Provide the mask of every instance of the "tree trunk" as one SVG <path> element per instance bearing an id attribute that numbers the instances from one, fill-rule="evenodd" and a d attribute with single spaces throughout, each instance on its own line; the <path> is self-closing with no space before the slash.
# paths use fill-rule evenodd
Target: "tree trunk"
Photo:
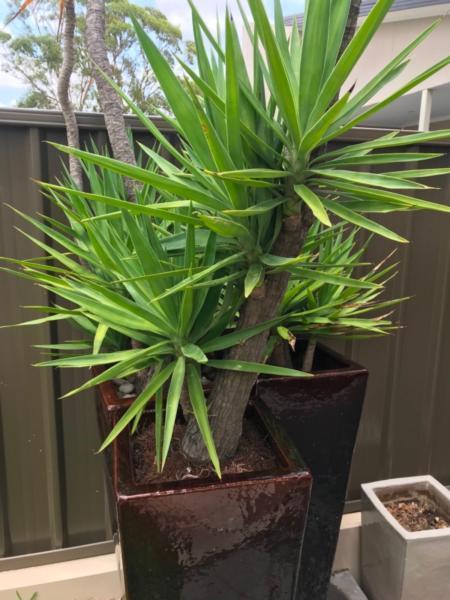
<path id="1" fill-rule="evenodd" d="M 317 339 L 311 336 L 308 341 L 305 352 L 302 364 L 302 370 L 306 372 L 311 372 L 313 367 L 315 354 L 317 347 Z"/>
<path id="2" fill-rule="evenodd" d="M 289 368 L 294 368 L 292 357 L 291 348 L 288 342 L 284 339 L 279 341 L 277 345 L 275 346 L 271 355 L 267 361 L 271 364 L 277 366 Z"/>
<path id="3" fill-rule="evenodd" d="M 236 452 L 242 433 L 243 419 L 257 375 L 227 371 L 219 371 L 209 398 L 209 414 L 212 431 L 218 454 L 221 460 L 231 458 Z M 265 277 L 263 285 L 255 290 L 242 307 L 238 328 L 243 329 L 274 318 L 287 288 L 289 277 L 288 273 L 283 272 Z M 311 211 L 303 204 L 298 214 L 285 217 L 281 230 L 272 250 L 273 255 L 285 257 L 296 257 L 301 251 L 308 231 L 313 221 Z M 263 362 L 269 332 L 264 332 L 231 349 L 227 355 L 227 359 L 257 362 Z M 194 462 L 207 462 L 208 454 L 194 418 L 189 421 L 182 445 L 183 453 Z M 341 53 L 355 33 L 361 0 L 352 0 L 347 24 L 341 48 Z M 291 194 L 292 190 L 287 189 L 287 194 Z"/>
<path id="4" fill-rule="evenodd" d="M 90 58 L 93 64 L 93 75 L 96 85 L 101 109 L 104 114 L 105 123 L 114 158 L 132 165 L 136 165 L 136 160 L 133 148 L 127 133 L 122 100 L 104 77 L 102 72 L 112 78 L 112 70 L 108 57 L 105 39 L 106 27 L 105 0 L 88 0 L 86 16 L 86 44 Z M 135 379 L 135 386 L 137 395 L 145 388 L 152 374 L 152 368 L 138 372 Z M 125 177 L 124 182 L 128 200 L 136 202 L 136 191 L 139 187 L 137 182 Z M 131 340 L 132 348 L 142 348 L 142 342 Z"/>
<path id="5" fill-rule="evenodd" d="M 111 145 L 114 158 L 135 166 L 136 161 L 133 149 L 128 138 L 123 111 L 122 100 L 103 76 L 100 70 L 112 78 L 112 70 L 108 59 L 105 38 L 105 0 L 88 0 L 87 4 L 86 25 L 86 44 L 90 58 L 94 65 L 93 74 L 97 87 L 101 110 L 104 114 L 105 123 Z M 130 179 L 124 179 L 128 198 L 134 202 L 136 193 L 135 185 Z M 100 69 L 95 68 L 96 64 Z"/>
<path id="6" fill-rule="evenodd" d="M 348 19 L 341 46 L 339 56 L 344 52 L 354 35 L 357 27 L 357 21 L 359 16 L 362 0 L 352 0 L 349 11 Z"/>
<path id="7" fill-rule="evenodd" d="M 79 130 L 73 106 L 71 102 L 69 93 L 70 87 L 70 82 L 75 60 L 74 37 L 76 18 L 75 13 L 74 0 L 65 0 L 64 11 L 64 26 L 62 39 L 63 53 L 63 59 L 57 85 L 57 93 L 59 102 L 63 115 L 66 128 L 68 146 L 75 148 L 79 148 Z M 83 188 L 82 168 L 79 160 L 72 156 L 69 156 L 69 170 L 72 177 L 77 186 L 81 189 Z"/>
<path id="8" fill-rule="evenodd" d="M 209 399 L 209 411 L 211 426 L 219 456 L 222 460 L 232 457 L 236 451 L 242 432 L 242 422 L 252 389 L 257 379 L 257 374 L 220 371 L 217 375 Z M 289 272 L 280 272 L 266 277 L 263 285 L 256 289 L 243 305 L 239 322 L 239 328 L 244 329 L 274 318 L 285 293 L 289 279 Z M 300 252 L 313 219 L 309 209 L 303 204 L 301 212 L 284 218 L 281 232 L 273 248 L 273 253 L 278 256 L 287 257 L 296 257 Z M 226 358 L 239 361 L 263 362 L 270 331 L 266 331 L 231 349 Z M 206 449 L 194 419 L 191 419 L 182 443 L 183 452 L 193 461 L 200 462 L 206 461 L 208 457 Z"/>

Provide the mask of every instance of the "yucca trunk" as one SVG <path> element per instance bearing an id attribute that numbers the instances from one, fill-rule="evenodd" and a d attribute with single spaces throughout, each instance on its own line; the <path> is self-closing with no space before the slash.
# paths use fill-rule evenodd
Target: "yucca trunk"
<path id="1" fill-rule="evenodd" d="M 219 456 L 222 460 L 232 457 L 236 451 L 242 432 L 242 426 L 244 415 L 257 375 L 252 373 L 241 373 L 222 371 L 217 374 L 209 400 L 209 411 L 212 431 Z M 256 289 L 242 307 L 238 328 L 243 329 L 262 323 L 275 317 L 286 290 L 290 273 L 282 272 L 267 277 L 262 285 Z M 285 217 L 280 234 L 274 246 L 274 254 L 283 257 L 294 257 L 298 255 L 304 243 L 308 230 L 312 223 L 312 214 L 304 204 L 300 213 Z M 264 362 L 266 346 L 270 332 L 266 331 L 230 349 L 228 358 L 235 360 Z M 191 460 L 204 462 L 208 460 L 207 450 L 199 432 L 196 422 L 193 418 L 189 424 L 183 443 L 183 451 Z"/>
<path id="2" fill-rule="evenodd" d="M 211 427 L 219 458 L 225 460 L 232 457 L 236 452 L 242 433 L 242 423 L 252 390 L 257 380 L 257 374 L 222 371 L 217 374 L 209 399 L 209 410 Z M 266 277 L 262 285 L 255 290 L 242 307 L 238 328 L 244 329 L 275 318 L 287 288 L 290 276 L 288 272 L 282 272 Z M 283 221 L 282 227 L 273 249 L 273 254 L 282 257 L 297 257 L 301 251 L 308 231 L 314 219 L 311 212 L 304 203 L 298 214 L 286 216 Z M 265 353 L 270 331 L 266 331 L 229 350 L 228 357 L 233 360 L 263 362 L 266 358 Z M 204 462 L 208 460 L 208 453 L 195 419 L 191 419 L 182 443 L 183 452 L 193 462 Z M 353 0 L 351 4 L 346 28 L 340 52 L 344 51 L 356 30 L 361 0 Z M 293 190 L 287 190 L 287 195 L 295 195 Z"/>

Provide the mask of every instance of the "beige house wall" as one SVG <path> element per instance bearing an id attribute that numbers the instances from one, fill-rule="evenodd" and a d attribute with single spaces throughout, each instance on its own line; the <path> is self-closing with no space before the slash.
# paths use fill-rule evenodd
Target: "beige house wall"
<path id="1" fill-rule="evenodd" d="M 450 54 L 450 4 L 443 4 L 434 6 L 390 13 L 376 34 L 347 82 L 348 87 L 356 83 L 356 91 L 363 86 L 427 28 L 435 21 L 441 19 L 436 29 L 420 45 L 412 54 L 410 62 L 402 73 L 392 82 L 386 85 L 384 89 L 374 97 L 371 103 L 378 102 L 397 90 L 404 84 Z M 450 65 L 420 84 L 409 93 L 450 83 Z M 244 55 L 250 71 L 253 61 L 251 46 L 248 36 L 244 33 L 243 38 Z M 450 116 L 450 97 L 448 115 Z M 361 18 L 360 23 L 365 19 Z"/>
<path id="2" fill-rule="evenodd" d="M 356 89 L 360 89 L 364 85 L 422 32 L 435 21 L 436 17 L 410 19 L 401 21 L 385 22 L 381 27 L 368 47 L 359 63 L 348 80 L 349 86 L 356 82 Z M 450 16 L 445 16 L 437 27 L 429 36 L 412 54 L 410 62 L 399 76 L 374 97 L 373 102 L 379 101 L 398 89 L 404 84 L 450 54 Z M 417 91 L 442 85 L 450 82 L 450 66 L 449 65 L 416 87 L 413 91 Z M 449 116 L 450 114 L 450 97 L 449 99 Z"/>

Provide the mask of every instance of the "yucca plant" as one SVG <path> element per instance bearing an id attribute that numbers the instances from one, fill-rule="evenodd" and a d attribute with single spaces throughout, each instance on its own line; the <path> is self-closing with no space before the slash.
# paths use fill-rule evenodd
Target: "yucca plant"
<path id="1" fill-rule="evenodd" d="M 397 263 L 388 264 L 393 252 L 378 264 L 361 262 L 373 236 L 363 244 L 358 241 L 358 228 L 346 226 L 342 223 L 327 229 L 317 223 L 311 228 L 302 251 L 307 263 L 299 263 L 296 272 L 292 275 L 278 314 L 283 315 L 283 324 L 276 328 L 278 337 L 272 337 L 272 345 L 276 348 L 282 345 L 285 350 L 277 353 L 281 364 L 290 364 L 290 357 L 287 353 L 287 342 L 295 351 L 297 338 L 306 336 L 308 340 L 302 363 L 302 369 L 308 373 L 312 368 L 317 340 L 330 338 L 365 339 L 387 335 L 400 327 L 390 319 L 396 306 L 408 298 L 384 299 L 385 286 L 396 274 Z"/>
<path id="2" fill-rule="evenodd" d="M 105 367 L 105 371 L 66 395 L 69 396 L 110 379 L 133 375 L 151 364 L 153 377 L 104 443 L 103 448 L 132 420 L 135 431 L 143 409 L 155 394 L 157 469 L 162 469 L 167 456 L 183 385 L 186 380 L 190 395 L 191 407 L 182 406 L 187 418 L 193 412 L 201 430 L 217 473 L 220 468 L 209 428 L 199 366 L 207 362 L 209 368 L 255 371 L 276 375 L 302 375 L 294 369 L 217 358 L 217 354 L 259 332 L 300 315 L 286 314 L 252 328 L 235 331 L 236 317 L 242 301 L 242 288 L 246 270 L 246 257 L 224 238 L 197 226 L 190 202 L 175 201 L 170 205 L 180 213 L 167 213 L 168 202 L 162 202 L 154 189 L 143 186 L 138 190 L 137 205 L 127 205 L 123 211 L 94 200 L 99 196 L 117 198 L 126 194 L 122 179 L 110 171 L 99 170 L 88 163 L 83 165 L 92 192 L 81 201 L 75 183 L 67 176 L 66 186 L 47 186 L 47 196 L 62 212 L 70 226 L 46 216 L 42 222 L 23 213 L 19 214 L 63 249 L 63 252 L 27 234 L 34 243 L 48 254 L 48 258 L 13 261 L 21 266 L 20 275 L 38 284 L 67 305 L 56 304 L 52 307 L 31 307 L 51 314 L 22 324 L 35 325 L 57 320 L 68 320 L 84 334 L 81 338 L 37 348 L 64 356 L 44 361 L 39 365 L 66 368 Z M 316 257 L 334 234 L 338 243 L 342 243 L 342 227 L 335 227 L 324 233 L 312 230 L 298 266 L 317 283 L 337 282 L 361 291 L 382 289 L 370 280 L 335 275 L 346 265 L 322 264 L 320 272 L 314 271 Z M 148 147 L 153 159 L 146 166 L 147 173 L 154 172 L 162 159 Z M 162 396 L 163 386 L 171 378 L 167 399 Z M 130 349 L 130 340 L 138 341 L 142 347 Z M 78 355 L 83 350 L 91 354 Z"/>
<path id="3" fill-rule="evenodd" d="M 416 197 L 426 186 L 416 180 L 450 171 L 431 169 L 392 171 L 392 164 L 431 160 L 436 154 L 407 151 L 409 145 L 450 137 L 450 130 L 400 136 L 396 131 L 371 141 L 327 149 L 327 143 L 355 126 L 450 63 L 448 56 L 369 109 L 364 105 L 404 69 L 414 48 L 437 26 L 433 24 L 358 92 L 345 89 L 338 95 L 394 0 L 379 0 L 345 50 L 340 53 L 351 0 L 315 0 L 307 3 L 302 35 L 295 26 L 287 36 L 279 0 L 275 2 L 275 24 L 273 28 L 261 0 L 247 0 L 253 25 L 241 11 L 253 51 L 252 68 L 248 68 L 232 16 L 226 14 L 224 40 L 210 32 L 196 8 L 191 3 L 198 70 L 180 62 L 188 80 L 183 87 L 165 58 L 137 23 L 135 30 L 174 115 L 165 117 L 180 135 L 181 149 L 172 145 L 138 107 L 115 88 L 172 160 L 164 159 L 148 147 L 142 149 L 152 160 L 152 168 L 133 166 L 102 155 L 57 145 L 59 149 L 89 164 L 141 183 L 155 196 L 142 195 L 134 205 L 127 202 L 119 189 L 114 193 L 82 192 L 71 186 L 43 185 L 71 220 L 70 231 L 57 224 L 33 223 L 83 262 L 39 243 L 62 267 L 27 262 L 24 274 L 74 305 L 70 317 L 90 321 L 95 341 L 93 353 L 48 362 L 60 366 L 112 365 L 81 388 L 147 368 L 151 375 L 145 388 L 108 437 L 106 445 L 155 399 L 158 466 L 164 466 L 183 389 L 187 387 L 190 407 L 186 412 L 188 423 L 182 446 L 187 457 L 195 462 L 210 459 L 220 474 L 219 461 L 234 455 L 241 435 L 243 418 L 258 372 L 300 376 L 299 371 L 267 365 L 269 336 L 290 312 L 290 294 L 301 302 L 301 287 L 288 288 L 290 277 L 308 278 L 301 269 L 305 240 L 315 221 L 330 229 L 335 218 L 401 243 L 407 240 L 372 219 L 372 214 L 421 209 L 449 212 L 449 208 Z M 139 342 L 143 347 L 113 351 L 99 351 L 113 332 Z M 207 403 L 201 384 L 201 368 L 205 364 L 217 371 Z M 378 290 L 372 276 L 348 288 Z M 69 309 L 55 307 L 53 318 L 66 318 Z M 104 215 L 95 214 L 94 204 L 109 207 Z M 368 172 L 375 165 L 388 172 Z M 115 231 L 117 218 L 123 233 Z"/>

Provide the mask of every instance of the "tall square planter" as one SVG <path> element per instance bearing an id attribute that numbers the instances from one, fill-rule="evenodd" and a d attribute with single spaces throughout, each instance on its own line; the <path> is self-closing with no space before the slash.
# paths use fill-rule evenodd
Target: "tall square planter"
<path id="1" fill-rule="evenodd" d="M 314 477 L 307 525 L 305 534 L 296 600 L 326 600 L 344 506 L 353 452 L 360 420 L 368 376 L 368 370 L 319 344 L 313 368 L 315 377 L 306 379 L 277 378 L 260 378 L 257 388 L 259 397 L 281 427 L 286 431 Z"/>
<path id="2" fill-rule="evenodd" d="M 114 442 L 109 453 L 112 488 L 115 501 L 127 600 L 292 600 L 295 594 L 300 557 L 311 487 L 311 476 L 292 443 L 282 432 L 264 406 L 256 400 L 250 416 L 266 436 L 278 461 L 275 470 L 223 476 L 224 479 L 188 480 L 156 484 L 140 484 L 135 481 L 132 463 L 129 433 L 125 432 Z M 102 431 L 108 431 L 123 411 L 111 384 L 100 386 L 99 417 Z"/>
<path id="3" fill-rule="evenodd" d="M 445 600 L 450 597 L 450 528 L 438 529 L 415 532 L 409 532 L 392 516 L 381 500 L 385 495 L 400 492 L 404 493 L 406 497 L 418 492 L 425 492 L 430 495 L 450 521 L 450 492 L 430 475 L 381 481 L 362 485 L 363 510 L 362 515 L 361 562 L 363 586 L 372 600 Z"/>

